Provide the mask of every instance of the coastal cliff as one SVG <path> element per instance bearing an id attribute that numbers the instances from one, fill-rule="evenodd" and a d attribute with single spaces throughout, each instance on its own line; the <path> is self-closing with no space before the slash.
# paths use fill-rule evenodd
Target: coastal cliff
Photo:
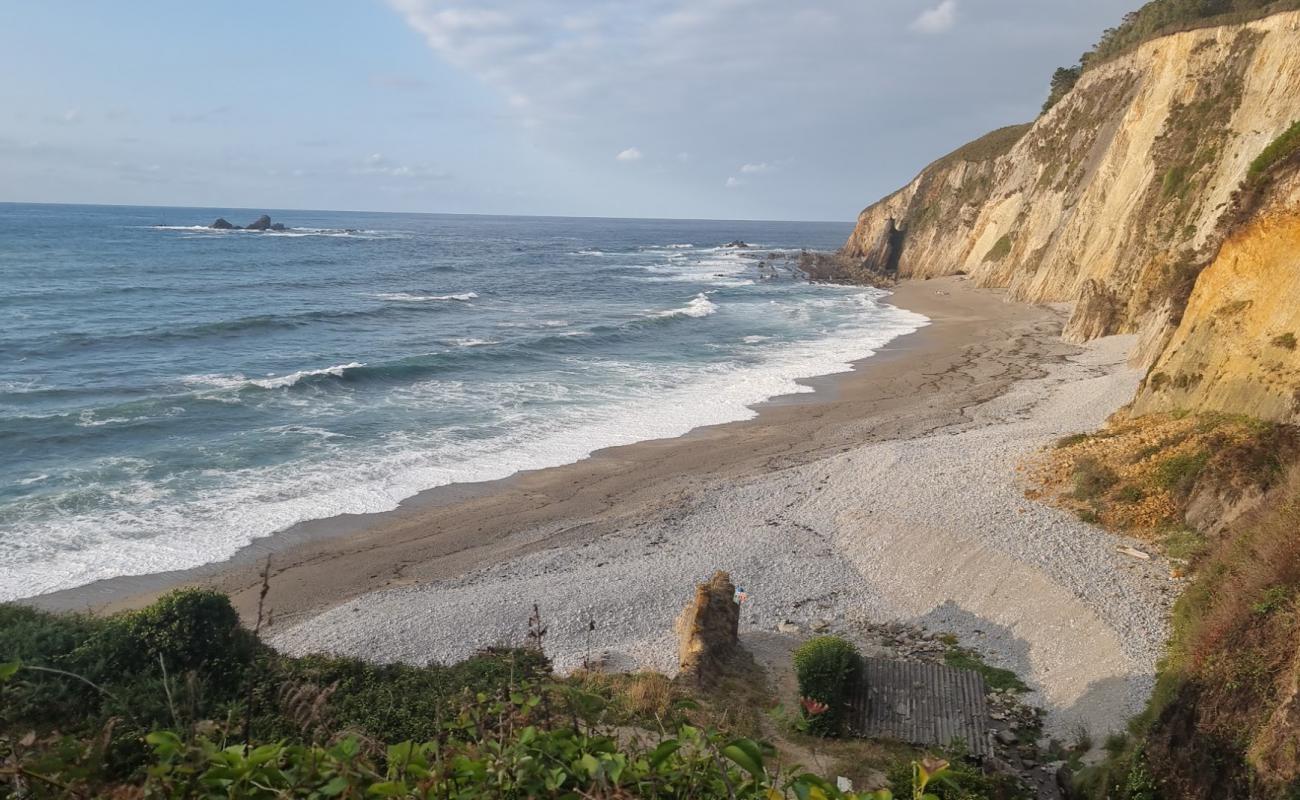
<path id="1" fill-rule="evenodd" d="M 1300 407 L 1293 395 L 1300 363 L 1285 334 L 1294 330 L 1298 282 L 1288 248 L 1300 228 L 1300 183 L 1282 176 L 1274 180 L 1266 198 L 1244 214 L 1238 199 L 1257 158 L 1300 118 L 1300 12 L 1286 12 L 1239 24 L 1203 28 L 1159 37 L 1083 72 L 1076 85 L 1033 124 L 1001 129 L 931 164 L 905 187 L 863 210 L 842 254 L 869 269 L 912 278 L 967 273 L 981 286 L 1006 288 L 1015 301 L 1074 303 L 1064 334 L 1075 343 L 1114 333 L 1141 333 L 1134 359 L 1140 366 L 1158 365 L 1142 389 L 1138 409 L 1155 410 L 1177 406 L 1243 410 L 1276 420 L 1300 420 Z M 1214 321 L 1222 303 L 1248 303 L 1229 321 Z M 1270 297 L 1253 297 L 1265 286 Z"/>
<path id="2" fill-rule="evenodd" d="M 1172 634 L 1149 705 L 1129 726 L 1130 733 L 1107 740 L 1108 757 L 1072 777 L 1072 796 L 1092 798 L 1263 798 L 1300 796 L 1300 715 L 1296 711 L 1300 601 L 1300 464 L 1295 447 L 1300 423 L 1300 14 L 1293 3 L 1236 0 L 1208 3 L 1156 0 L 1129 15 L 1074 67 L 1057 71 L 1047 109 L 1034 123 L 993 132 L 926 167 L 911 183 L 865 209 L 839 256 L 857 272 L 917 279 L 964 273 L 980 286 L 1007 289 L 1011 300 L 1072 305 L 1063 336 L 1076 344 L 1111 334 L 1138 334 L 1130 362 L 1146 371 L 1129 408 L 1098 433 L 1065 438 L 1044 457 L 1061 461 L 1053 497 L 1080 517 L 1145 541 L 1175 564 L 1173 579 L 1189 579 L 1172 615 Z"/>

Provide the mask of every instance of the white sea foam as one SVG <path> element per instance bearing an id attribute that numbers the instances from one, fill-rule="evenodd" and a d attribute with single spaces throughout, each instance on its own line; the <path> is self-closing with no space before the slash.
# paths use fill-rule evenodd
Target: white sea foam
<path id="1" fill-rule="evenodd" d="M 498 340 L 492 340 L 472 338 L 460 338 L 451 340 L 451 343 L 460 347 L 479 347 L 500 344 Z"/>
<path id="2" fill-rule="evenodd" d="M 649 313 L 649 316 L 658 318 L 687 317 L 700 318 L 712 315 L 718 310 L 718 306 L 709 299 L 707 293 L 701 293 L 696 296 L 684 307 Z"/>
<path id="3" fill-rule="evenodd" d="M 248 384 L 248 380 L 242 373 L 235 373 L 230 375 L 215 373 L 186 375 L 181 378 L 181 382 L 186 386 L 222 390 L 238 389 Z"/>
<path id="4" fill-rule="evenodd" d="M 370 295 L 374 298 L 397 302 L 442 302 L 451 301 L 466 302 L 480 297 L 475 291 L 440 295 L 421 295 L 402 292 L 394 293 L 382 293 Z"/>
<path id="5" fill-rule="evenodd" d="M 304 379 L 319 376 L 326 376 L 341 377 L 346 370 L 364 367 L 365 363 L 357 362 L 351 362 L 347 364 L 333 366 L 321 369 L 297 371 L 283 376 L 271 376 L 261 379 L 253 379 L 246 382 L 250 385 L 266 389 L 274 389 L 292 386 Z"/>
<path id="6" fill-rule="evenodd" d="M 47 480 L 50 476 L 44 473 L 18 480 L 17 483 L 20 485 L 30 485 Z"/>
<path id="7" fill-rule="evenodd" d="M 175 231 L 184 233 L 188 236 L 201 235 L 223 236 L 228 235 L 246 235 L 266 237 L 283 237 L 292 238 L 315 237 L 354 238 L 370 239 L 381 238 L 407 238 L 408 234 L 404 232 L 363 229 L 334 228 L 291 227 L 280 230 L 251 230 L 242 228 L 220 229 L 202 225 L 179 226 L 175 225 L 155 225 L 146 227 L 154 230 Z"/>
<path id="8" fill-rule="evenodd" d="M 884 294 L 870 289 L 844 299 L 864 304 L 861 317 L 820 340 L 764 348 L 765 361 L 692 371 L 684 365 L 667 373 L 646 365 L 594 362 L 630 380 L 610 380 L 607 400 L 596 406 L 575 404 L 513 424 L 503 436 L 466 442 L 437 431 L 401 434 L 363 447 L 322 438 L 321 448 L 336 448 L 336 457 L 214 474 L 214 486 L 201 494 L 171 499 L 169 485 L 146 480 L 145 465 L 133 467 L 134 479 L 112 490 L 113 502 L 96 514 L 70 513 L 25 525 L 18 540 L 35 546 L 0 551 L 0 602 L 80 585 L 104 578 L 188 568 L 226 558 L 246 544 L 299 522 L 344 514 L 385 512 L 421 490 L 453 483 L 498 480 L 521 470 L 538 469 L 582 460 L 598 449 L 685 434 L 694 428 L 754 417 L 753 405 L 778 395 L 813 391 L 799 379 L 847 371 L 888 341 L 929 323 L 924 317 L 874 302 Z M 482 403 L 485 389 L 476 384 L 426 382 L 406 389 L 394 402 Z M 520 384 L 497 399 L 505 404 L 527 396 L 553 396 L 568 389 L 544 381 Z M 338 374 L 358 363 L 267 379 L 262 382 L 287 386 L 309 374 Z M 207 385 L 236 380 L 233 376 L 191 376 L 191 381 Z M 50 549 L 49 542 L 78 542 L 76 548 Z"/>
<path id="9" fill-rule="evenodd" d="M 241 373 L 225 374 L 198 374 L 184 376 L 181 380 L 183 384 L 193 387 L 208 388 L 220 391 L 238 390 L 250 387 L 265 389 L 275 389 L 293 386 L 303 379 L 318 376 L 326 376 L 341 377 L 346 370 L 364 367 L 365 363 L 351 362 L 346 364 L 332 366 L 320 369 L 296 371 L 282 376 L 268 375 L 262 378 L 250 379 Z"/>

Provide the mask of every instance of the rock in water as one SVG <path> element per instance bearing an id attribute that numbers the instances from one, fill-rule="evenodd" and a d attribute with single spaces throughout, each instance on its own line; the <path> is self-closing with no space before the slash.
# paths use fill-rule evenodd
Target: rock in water
<path id="1" fill-rule="evenodd" d="M 247 230 L 265 231 L 270 229 L 272 225 L 270 216 L 264 214 L 255 221 L 246 226 Z"/>
<path id="2" fill-rule="evenodd" d="M 226 230 L 237 229 L 233 224 L 223 218 L 218 218 L 209 226 L 211 229 Z"/>
<path id="3" fill-rule="evenodd" d="M 738 629 L 740 607 L 735 600 L 736 589 L 727 573 L 719 571 L 706 583 L 697 586 L 695 597 L 677 619 L 676 628 L 679 640 L 679 676 L 693 680 L 702 685 L 711 685 L 723 673 L 739 652 Z"/>
<path id="4" fill-rule="evenodd" d="M 270 231 L 283 231 L 287 230 L 286 226 L 281 223 L 275 223 L 270 226 Z"/>
<path id="5" fill-rule="evenodd" d="M 745 249 L 750 248 L 748 244 L 742 240 L 734 240 L 724 245 L 725 248 Z"/>

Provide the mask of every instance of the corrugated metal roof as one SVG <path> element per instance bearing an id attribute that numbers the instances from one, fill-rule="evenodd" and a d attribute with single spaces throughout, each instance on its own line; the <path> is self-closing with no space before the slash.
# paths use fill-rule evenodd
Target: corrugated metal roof
<path id="1" fill-rule="evenodd" d="M 868 738 L 886 738 L 921 746 L 947 747 L 960 740 L 971 755 L 981 757 L 993 754 L 986 730 L 985 684 L 977 672 L 930 663 L 867 658 L 864 662 L 861 680 L 853 696 L 849 727 L 857 735 Z"/>

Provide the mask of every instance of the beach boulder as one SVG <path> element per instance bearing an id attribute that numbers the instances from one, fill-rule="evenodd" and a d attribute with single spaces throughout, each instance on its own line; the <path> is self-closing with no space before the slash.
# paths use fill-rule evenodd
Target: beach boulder
<path id="1" fill-rule="evenodd" d="M 209 226 L 211 229 L 224 230 L 232 230 L 238 228 L 225 219 L 219 217 Z"/>
<path id="2" fill-rule="evenodd" d="M 719 571 L 707 582 L 697 586 L 694 598 L 685 608 L 677 620 L 676 627 L 679 643 L 679 678 L 693 681 L 704 686 L 712 685 L 736 659 L 741 651 L 738 636 L 740 607 L 736 600 L 736 589 L 727 573 Z"/>
<path id="3" fill-rule="evenodd" d="M 246 226 L 247 230 L 263 231 L 271 229 L 272 225 L 271 218 L 267 215 L 263 214 L 258 219 Z"/>

